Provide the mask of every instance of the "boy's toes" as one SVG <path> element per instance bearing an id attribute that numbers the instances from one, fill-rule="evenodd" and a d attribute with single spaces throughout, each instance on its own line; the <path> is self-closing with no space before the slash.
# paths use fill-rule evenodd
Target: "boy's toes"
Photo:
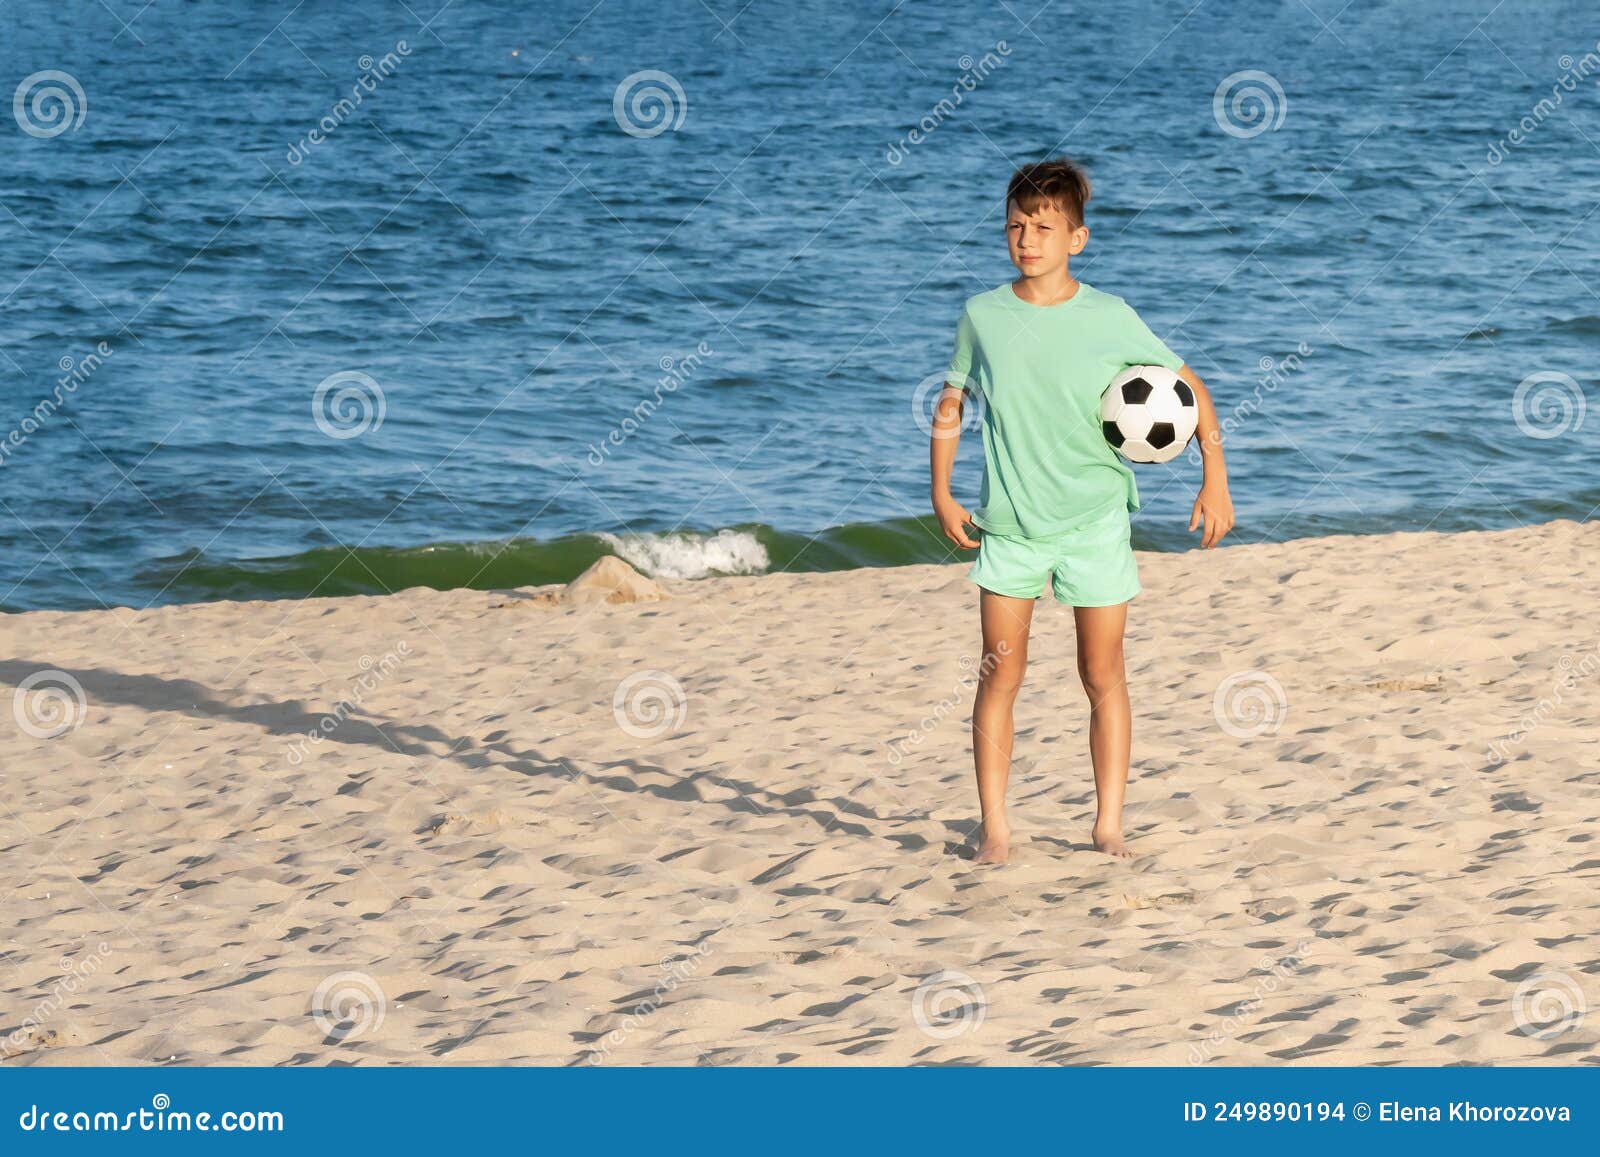
<path id="1" fill-rule="evenodd" d="M 1102 835 L 1096 832 L 1091 839 L 1096 850 L 1118 859 L 1132 859 L 1134 854 L 1119 834 Z"/>
<path id="2" fill-rule="evenodd" d="M 1009 844 L 1004 841 L 987 841 L 981 844 L 973 858 L 973 864 L 1004 864 L 1008 862 L 1009 856 Z"/>

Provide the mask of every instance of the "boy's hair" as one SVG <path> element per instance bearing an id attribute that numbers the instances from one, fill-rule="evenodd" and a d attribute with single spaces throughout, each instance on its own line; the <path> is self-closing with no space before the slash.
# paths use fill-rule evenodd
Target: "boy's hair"
<path id="1" fill-rule="evenodd" d="M 1023 165 L 1011 176 L 1007 192 L 1007 206 L 1014 202 L 1026 214 L 1035 214 L 1044 203 L 1055 205 L 1076 227 L 1084 224 L 1084 209 L 1091 196 L 1091 182 L 1084 169 L 1070 160 L 1062 158 Z"/>

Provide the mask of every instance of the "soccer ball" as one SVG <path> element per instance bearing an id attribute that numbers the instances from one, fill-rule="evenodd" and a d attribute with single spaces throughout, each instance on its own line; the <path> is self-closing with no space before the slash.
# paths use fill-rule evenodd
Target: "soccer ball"
<path id="1" fill-rule="evenodd" d="M 1134 365 L 1114 378 L 1102 396 L 1101 409 L 1102 428 L 1107 442 L 1125 458 L 1134 463 L 1155 464 L 1173 460 L 1185 449 L 1197 429 L 1198 409 L 1192 388 L 1172 370 L 1156 365 Z"/>

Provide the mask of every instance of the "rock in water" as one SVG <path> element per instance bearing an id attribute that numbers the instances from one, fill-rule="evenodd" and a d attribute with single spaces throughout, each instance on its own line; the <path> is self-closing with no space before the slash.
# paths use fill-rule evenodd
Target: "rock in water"
<path id="1" fill-rule="evenodd" d="M 564 602 L 581 605 L 603 602 L 617 603 L 659 601 L 668 597 L 666 591 L 654 580 L 642 574 L 622 559 L 615 556 L 603 556 L 565 587 L 562 596 Z"/>

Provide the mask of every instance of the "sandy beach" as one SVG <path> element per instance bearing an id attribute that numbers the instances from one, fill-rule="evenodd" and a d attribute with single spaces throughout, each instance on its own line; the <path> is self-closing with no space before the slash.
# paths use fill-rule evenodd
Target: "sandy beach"
<path id="1" fill-rule="evenodd" d="M 1127 834 L 1140 856 L 1121 864 L 1087 848 L 1093 799 L 1070 610 L 1041 604 L 1022 698 L 1010 798 L 1020 846 L 1008 867 L 967 864 L 975 817 L 968 728 L 979 637 L 967 564 L 667 582 L 664 601 L 570 606 L 554 588 L 16 615 L 0 618 L 0 770 L 4 776 L 0 1054 L 7 1065 L 186 1064 L 1574 1064 L 1600 1059 L 1600 855 L 1600 662 L 1594 617 L 1600 525 L 1560 521 L 1508 531 L 1344 536 L 1139 557 L 1144 591 L 1132 608 L 1126 651 L 1136 727 Z"/>

